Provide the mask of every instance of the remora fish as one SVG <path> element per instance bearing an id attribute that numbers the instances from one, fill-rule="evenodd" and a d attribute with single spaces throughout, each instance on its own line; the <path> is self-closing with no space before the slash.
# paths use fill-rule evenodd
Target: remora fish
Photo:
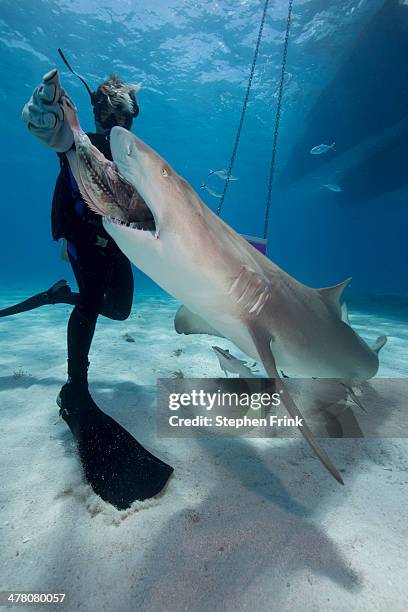
<path id="1" fill-rule="evenodd" d="M 333 192 L 334 192 L 338 193 L 343 191 L 342 187 L 337 184 L 326 184 L 321 187 L 324 188 L 325 188 Z"/>
<path id="2" fill-rule="evenodd" d="M 224 180 L 227 180 L 228 176 L 227 170 L 223 169 L 215 170 L 209 169 L 209 175 L 208 173 L 207 177 L 214 175 Z M 229 181 L 234 181 L 238 180 L 238 177 L 232 176 L 232 174 L 229 178 Z"/>
<path id="3" fill-rule="evenodd" d="M 221 368 L 227 377 L 229 372 L 238 375 L 243 378 L 250 378 L 255 377 L 253 372 L 250 367 L 247 366 L 245 361 L 239 359 L 234 356 L 230 353 L 228 349 L 223 349 L 217 346 L 211 346 L 216 354 Z"/>
<path id="4" fill-rule="evenodd" d="M 200 187 L 202 189 L 203 189 L 207 190 L 209 194 L 213 196 L 214 197 L 219 198 L 223 197 L 221 196 L 223 195 L 213 190 L 207 185 L 204 183 L 202 183 Z"/>
<path id="5" fill-rule="evenodd" d="M 292 417 L 303 418 L 279 374 L 277 368 L 307 377 L 360 378 L 367 379 L 375 375 L 378 369 L 378 343 L 373 351 L 351 327 L 342 321 L 339 298 L 349 280 L 331 288 L 313 289 L 300 283 L 260 253 L 208 208 L 184 179 L 176 174 L 165 160 L 137 137 L 123 128 L 113 127 L 110 138 L 112 155 L 119 172 L 140 194 L 154 217 L 156 234 L 129 227 L 112 217 L 109 206 L 104 212 L 103 225 L 129 259 L 166 291 L 183 303 L 185 327 L 178 332 L 188 333 L 188 313 L 193 325 L 201 324 L 200 332 L 225 336 L 256 361 L 260 360 L 271 378 L 279 379 L 280 399 Z M 339 483 L 344 482 L 324 450 L 318 445 L 305 422 L 300 430 L 321 461 Z M 91 199 L 100 197 L 96 191 L 90 194 Z M 94 204 L 95 208 L 102 209 L 101 203 Z"/>
<path id="6" fill-rule="evenodd" d="M 314 154 L 314 155 L 318 154 L 322 154 L 326 153 L 330 150 L 336 151 L 335 150 L 335 143 L 334 141 L 331 145 L 321 144 L 314 147 L 310 150 L 310 154 Z"/>

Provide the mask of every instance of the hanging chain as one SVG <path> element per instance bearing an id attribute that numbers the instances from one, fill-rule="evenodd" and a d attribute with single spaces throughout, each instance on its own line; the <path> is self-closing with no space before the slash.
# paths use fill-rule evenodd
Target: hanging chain
<path id="1" fill-rule="evenodd" d="M 293 0 L 289 0 L 288 5 L 288 11 L 285 36 L 280 78 L 278 90 L 278 95 L 272 151 L 270 170 L 268 182 L 267 202 L 266 207 L 263 238 L 267 238 L 269 220 L 271 204 L 272 189 L 276 162 L 277 148 L 284 85 L 291 23 L 293 8 Z M 228 169 L 223 191 L 217 209 L 217 214 L 220 215 L 230 180 L 246 112 L 256 64 L 266 16 L 269 0 L 265 0 L 263 12 L 249 78 L 239 124 L 231 158 Z"/>
<path id="2" fill-rule="evenodd" d="M 282 101 L 286 66 L 291 22 L 293 5 L 293 0 L 289 0 L 287 20 L 282 63 L 280 80 L 279 84 L 277 106 L 273 143 L 269 178 L 268 183 L 268 189 L 263 239 L 267 238 L 271 201 L 272 190 L 275 168 L 277 149 L 277 145 L 281 112 Z"/>
<path id="3" fill-rule="evenodd" d="M 235 142 L 231 158 L 228 169 L 223 191 L 217 209 L 217 214 L 220 215 L 225 198 L 231 175 L 237 151 L 245 115 L 248 103 L 249 96 L 253 78 L 263 31 L 269 0 L 265 0 L 263 12 L 259 31 L 255 49 L 247 87 L 240 119 Z"/>

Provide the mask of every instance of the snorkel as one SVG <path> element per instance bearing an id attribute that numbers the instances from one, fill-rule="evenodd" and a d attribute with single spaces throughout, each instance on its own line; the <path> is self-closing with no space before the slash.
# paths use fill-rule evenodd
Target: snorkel
<path id="1" fill-rule="evenodd" d="M 131 129 L 133 119 L 139 115 L 139 108 L 134 91 L 138 91 L 138 86 L 125 86 L 127 96 L 128 94 L 131 103 L 124 107 L 119 103 L 115 101 L 115 91 L 110 96 L 108 92 L 103 91 L 103 85 L 98 87 L 93 93 L 84 78 L 75 71 L 73 69 L 66 58 L 62 50 L 58 47 L 58 52 L 67 67 L 85 86 L 90 97 L 96 124 L 98 132 L 108 135 L 111 129 L 116 125 L 120 125 L 126 129 Z"/>
<path id="2" fill-rule="evenodd" d="M 64 53 L 62 52 L 61 48 L 58 48 L 57 50 L 63 61 L 72 74 L 74 74 L 85 86 L 90 96 L 91 100 L 91 104 L 94 105 L 94 94 L 91 90 L 84 78 L 74 71 L 65 57 Z"/>

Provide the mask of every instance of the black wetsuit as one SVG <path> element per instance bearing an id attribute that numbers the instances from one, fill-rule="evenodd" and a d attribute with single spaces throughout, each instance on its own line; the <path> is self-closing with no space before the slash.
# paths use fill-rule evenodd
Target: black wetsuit
<path id="1" fill-rule="evenodd" d="M 52 206 L 52 234 L 55 241 L 64 237 L 67 241 L 69 259 L 78 284 L 79 294 L 73 294 L 75 306 L 69 319 L 67 336 L 68 352 L 68 374 L 71 381 L 86 385 L 87 379 L 88 356 L 95 329 L 97 319 L 99 314 L 115 320 L 125 320 L 130 314 L 133 297 L 133 276 L 130 263 L 104 229 L 102 223 L 102 218 L 89 210 L 83 200 L 65 154 L 59 154 L 61 170 L 56 183 Z M 106 137 L 99 134 L 88 133 L 90 140 L 108 159 L 112 160 L 109 142 Z"/>
<path id="2" fill-rule="evenodd" d="M 68 322 L 68 380 L 62 387 L 57 398 L 61 417 L 68 425 L 76 439 L 79 456 L 86 479 L 96 494 L 119 509 L 126 509 L 136 500 L 143 500 L 157 495 L 164 487 L 173 471 L 172 467 L 151 454 L 127 431 L 111 417 L 100 409 L 89 392 L 87 383 L 88 355 L 99 314 L 118 320 L 125 320 L 130 314 L 133 296 L 133 277 L 130 263 L 103 228 L 101 217 L 91 212 L 83 201 L 71 171 L 66 154 L 59 154 L 61 166 L 54 193 L 52 208 L 52 233 L 55 241 L 63 237 L 67 240 L 69 258 L 79 287 L 79 293 L 73 293 L 65 280 L 60 280 L 46 291 L 30 297 L 22 302 L 0 310 L 0 318 L 28 311 L 49 304 L 63 303 L 75 305 Z M 108 140 L 98 134 L 88 134 L 92 142 L 107 158 L 112 159 Z"/>

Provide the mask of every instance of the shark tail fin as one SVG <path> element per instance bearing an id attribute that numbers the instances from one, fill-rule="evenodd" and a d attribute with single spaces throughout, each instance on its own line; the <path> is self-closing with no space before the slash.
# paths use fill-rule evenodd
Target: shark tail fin
<path id="1" fill-rule="evenodd" d="M 374 345 L 371 348 L 377 355 L 379 352 L 386 343 L 387 341 L 387 336 L 383 335 L 378 337 Z"/>
<path id="2" fill-rule="evenodd" d="M 321 296 L 325 302 L 328 306 L 335 310 L 339 317 L 341 317 L 341 312 L 340 299 L 343 292 L 347 286 L 348 286 L 352 279 L 349 277 L 344 281 L 334 286 L 323 288 L 318 289 Z"/>

